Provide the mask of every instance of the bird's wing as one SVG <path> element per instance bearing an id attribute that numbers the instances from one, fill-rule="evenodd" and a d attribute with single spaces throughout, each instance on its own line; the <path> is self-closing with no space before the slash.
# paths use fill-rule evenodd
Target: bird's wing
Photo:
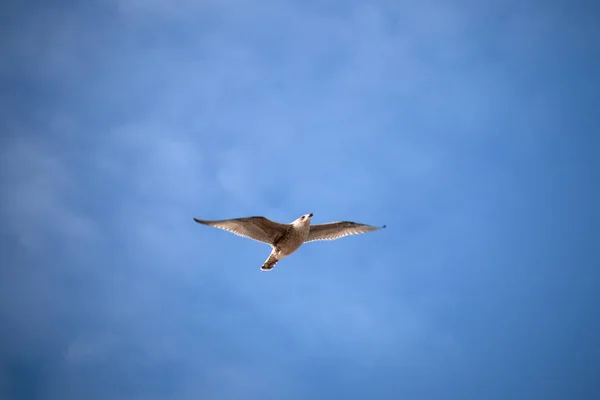
<path id="1" fill-rule="evenodd" d="M 352 235 L 361 234 L 378 230 L 386 227 L 385 225 L 381 226 L 374 226 L 363 224 L 347 221 L 339 221 L 330 223 L 310 225 L 310 229 L 308 237 L 305 242 L 308 242 L 322 240 L 333 240 L 341 238 L 345 236 Z"/>
<path id="2" fill-rule="evenodd" d="M 266 243 L 271 245 L 287 231 L 288 225 L 275 222 L 260 216 L 239 218 L 224 220 L 202 220 L 195 218 L 193 219 L 198 223 L 222 229 L 243 237 Z"/>

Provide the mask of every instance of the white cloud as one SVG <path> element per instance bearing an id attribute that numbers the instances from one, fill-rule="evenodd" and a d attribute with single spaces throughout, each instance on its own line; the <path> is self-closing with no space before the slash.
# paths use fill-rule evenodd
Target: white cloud
<path id="1" fill-rule="evenodd" d="M 65 360 L 69 366 L 75 366 L 92 362 L 102 361 L 102 357 L 110 356 L 118 343 L 118 339 L 113 335 L 107 335 L 105 336 L 89 337 L 76 339 L 69 344 L 64 354 Z"/>
<path id="2" fill-rule="evenodd" d="M 2 181 L 5 187 L 2 193 L 2 210 L 9 234 L 15 235 L 20 244 L 32 251 L 41 250 L 46 239 L 57 234 L 74 243 L 90 239 L 95 233 L 95 228 L 91 218 L 73 209 L 65 199 L 75 188 L 78 183 L 60 156 L 41 140 L 24 135 L 7 140 L 0 156 L 0 162 L 2 166 Z"/>

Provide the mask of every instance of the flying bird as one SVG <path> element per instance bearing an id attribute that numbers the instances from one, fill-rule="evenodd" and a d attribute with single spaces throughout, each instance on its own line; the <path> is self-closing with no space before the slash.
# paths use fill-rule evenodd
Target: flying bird
<path id="1" fill-rule="evenodd" d="M 270 254 L 260 269 L 266 271 L 273 269 L 277 262 L 295 252 L 303 243 L 322 240 L 335 240 L 350 235 L 361 234 L 378 230 L 387 226 L 374 226 L 348 221 L 341 221 L 314 225 L 310 224 L 313 213 L 301 216 L 289 224 L 279 223 L 268 219 L 262 216 L 256 216 L 223 220 L 207 220 L 193 219 L 198 223 L 225 230 L 240 236 L 248 238 L 268 244 L 273 248 Z"/>

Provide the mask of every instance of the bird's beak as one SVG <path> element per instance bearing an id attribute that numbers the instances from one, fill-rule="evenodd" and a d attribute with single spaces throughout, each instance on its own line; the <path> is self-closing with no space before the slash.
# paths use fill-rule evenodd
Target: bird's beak
<path id="1" fill-rule="evenodd" d="M 312 217 L 313 215 L 313 213 L 311 213 L 307 216 Z"/>

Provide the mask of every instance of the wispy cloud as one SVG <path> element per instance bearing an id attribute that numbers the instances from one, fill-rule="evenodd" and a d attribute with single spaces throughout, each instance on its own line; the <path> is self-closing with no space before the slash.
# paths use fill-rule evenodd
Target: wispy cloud
<path id="1" fill-rule="evenodd" d="M 68 202 L 68 198 L 76 189 L 76 182 L 73 175 L 58 155 L 53 152 L 45 141 L 26 137 L 16 137 L 4 141 L 1 160 L 2 166 L 4 187 L 2 196 L 4 220 L 8 231 L 14 233 L 17 244 L 32 252 L 42 250 L 49 237 L 57 236 L 74 243 L 80 243 L 94 235 L 94 224 L 88 217 L 79 212 Z"/>

